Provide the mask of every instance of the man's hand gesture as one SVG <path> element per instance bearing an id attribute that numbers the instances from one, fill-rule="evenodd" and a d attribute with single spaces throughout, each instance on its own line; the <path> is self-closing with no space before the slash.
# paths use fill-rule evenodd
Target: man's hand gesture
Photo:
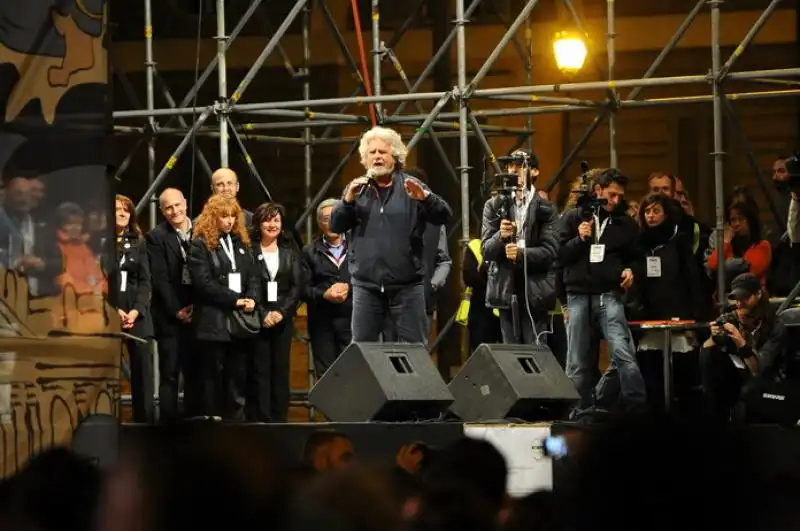
<path id="1" fill-rule="evenodd" d="M 429 196 L 430 192 L 423 187 L 422 183 L 418 180 L 414 178 L 406 178 L 404 185 L 405 189 L 408 194 L 412 199 L 420 201 L 425 199 Z"/>

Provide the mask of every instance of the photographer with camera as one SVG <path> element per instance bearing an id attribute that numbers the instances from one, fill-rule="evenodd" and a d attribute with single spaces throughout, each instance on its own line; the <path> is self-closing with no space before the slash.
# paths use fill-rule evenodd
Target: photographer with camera
<path id="1" fill-rule="evenodd" d="M 560 236 L 560 263 L 564 288 L 566 292 L 567 338 L 568 345 L 566 371 L 581 396 L 581 401 L 573 414 L 573 418 L 596 405 L 608 407 L 617 390 L 621 391 L 622 407 L 637 409 L 645 406 L 646 396 L 645 383 L 636 361 L 633 340 L 627 322 L 622 298 L 625 291 L 630 289 L 634 280 L 634 269 L 638 261 L 638 227 L 635 220 L 627 215 L 624 195 L 628 180 L 615 169 L 603 170 L 590 186 L 588 182 L 589 169 L 585 166 L 584 177 L 585 185 L 578 192 L 577 208 L 565 213 L 561 219 Z M 594 382 L 598 359 L 591 351 L 592 330 L 595 326 L 599 327 L 608 343 L 611 364 L 595 388 Z"/>
<path id="2" fill-rule="evenodd" d="M 484 260 L 488 263 L 487 274 L 486 305 L 499 310 L 501 329 L 504 343 L 538 344 L 542 335 L 548 330 L 547 321 L 548 312 L 555 305 L 555 282 L 554 263 L 557 259 L 558 245 L 556 230 L 557 211 L 554 205 L 537 194 L 534 185 L 539 172 L 537 156 L 526 150 L 516 150 L 508 157 L 500 157 L 498 161 L 507 163 L 507 173 L 498 175 L 501 180 L 497 195 L 486 201 L 483 212 L 482 231 L 482 250 Z"/>
<path id="3" fill-rule="evenodd" d="M 701 370 L 708 413 L 714 418 L 724 422 L 730 419 L 731 410 L 749 390 L 765 381 L 782 380 L 785 376 L 782 363 L 787 346 L 786 329 L 775 314 L 775 310 L 770 307 L 767 293 L 763 290 L 760 279 L 751 273 L 743 273 L 732 280 L 730 298 L 736 302 L 734 311 L 724 314 L 711 324 L 711 336 L 703 345 L 700 357 Z"/>

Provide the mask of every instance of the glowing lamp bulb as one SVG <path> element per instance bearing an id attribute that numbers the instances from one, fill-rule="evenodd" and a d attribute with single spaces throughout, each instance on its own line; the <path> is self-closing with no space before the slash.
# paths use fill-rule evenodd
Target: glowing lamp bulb
<path id="1" fill-rule="evenodd" d="M 573 74 L 581 70 L 585 61 L 587 54 L 587 49 L 585 44 L 582 39 L 566 32 L 561 32 L 556 35 L 553 46 L 556 62 L 560 71 L 567 74 Z"/>

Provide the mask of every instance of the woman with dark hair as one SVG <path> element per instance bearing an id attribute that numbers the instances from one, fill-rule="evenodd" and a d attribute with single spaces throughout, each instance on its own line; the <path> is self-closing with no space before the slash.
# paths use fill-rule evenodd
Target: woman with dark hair
<path id="1" fill-rule="evenodd" d="M 262 325 L 261 332 L 257 335 L 248 374 L 248 418 L 253 421 L 268 422 L 286 422 L 290 398 L 290 354 L 293 331 L 293 320 L 302 295 L 303 273 L 302 256 L 293 239 L 288 236 L 284 229 L 285 210 L 281 205 L 269 202 L 261 205 L 254 212 L 251 229 L 252 246 L 257 268 L 260 292 L 258 310 Z"/>
<path id="2" fill-rule="evenodd" d="M 728 286 L 732 279 L 741 274 L 749 272 L 758 277 L 764 285 L 771 261 L 771 247 L 769 243 L 762 235 L 762 227 L 758 212 L 749 201 L 732 203 L 725 212 L 726 225 L 723 234 L 724 246 L 723 250 L 725 273 Z M 715 277 L 718 264 L 718 250 L 714 249 L 711 253 L 706 264 L 710 274 Z"/>
<path id="3" fill-rule="evenodd" d="M 130 363 L 133 410 L 133 422 L 152 423 L 153 417 L 154 374 L 152 357 L 153 321 L 150 313 L 151 281 L 148 258 L 142 232 L 138 226 L 134 204 L 129 198 L 123 195 L 116 195 L 115 206 L 115 225 L 116 245 L 115 262 L 109 270 L 116 271 L 117 291 L 116 306 L 121 322 L 122 331 L 138 337 L 140 340 L 129 339 L 125 341 Z"/>
<path id="4" fill-rule="evenodd" d="M 640 247 L 643 252 L 638 268 L 641 273 L 635 287 L 637 306 L 635 318 L 648 321 L 681 320 L 704 320 L 709 317 L 701 310 L 708 306 L 704 300 L 701 285 L 701 272 L 692 257 L 692 243 L 684 233 L 679 230 L 681 215 L 679 203 L 659 194 L 650 194 L 641 201 L 638 221 L 641 228 Z M 647 395 L 652 408 L 663 411 L 664 404 L 662 352 L 663 348 L 663 334 L 659 331 L 643 331 L 638 344 L 638 360 L 647 388 Z M 680 399 L 686 396 L 685 389 L 689 389 L 698 380 L 697 361 L 694 338 L 689 333 L 673 333 L 671 349 L 674 354 L 676 396 Z"/>
<path id="5" fill-rule="evenodd" d="M 249 331 L 242 323 L 248 314 L 252 315 L 255 310 L 260 287 L 250 251 L 250 238 L 245 228 L 243 212 L 236 199 L 217 193 L 209 199 L 194 224 L 188 259 L 188 265 L 195 292 L 192 321 L 198 345 L 195 354 L 203 357 L 201 363 L 205 390 L 203 408 L 207 415 L 221 415 L 228 420 L 240 421 L 244 419 L 246 362 L 256 330 Z"/>

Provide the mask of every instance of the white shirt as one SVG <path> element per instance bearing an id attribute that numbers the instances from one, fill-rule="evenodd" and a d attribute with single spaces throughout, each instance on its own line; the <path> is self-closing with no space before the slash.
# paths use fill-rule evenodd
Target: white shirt
<path id="1" fill-rule="evenodd" d="M 263 259 L 271 280 L 274 280 L 277 274 L 279 267 L 279 250 L 267 251 L 262 247 L 262 253 Z"/>

